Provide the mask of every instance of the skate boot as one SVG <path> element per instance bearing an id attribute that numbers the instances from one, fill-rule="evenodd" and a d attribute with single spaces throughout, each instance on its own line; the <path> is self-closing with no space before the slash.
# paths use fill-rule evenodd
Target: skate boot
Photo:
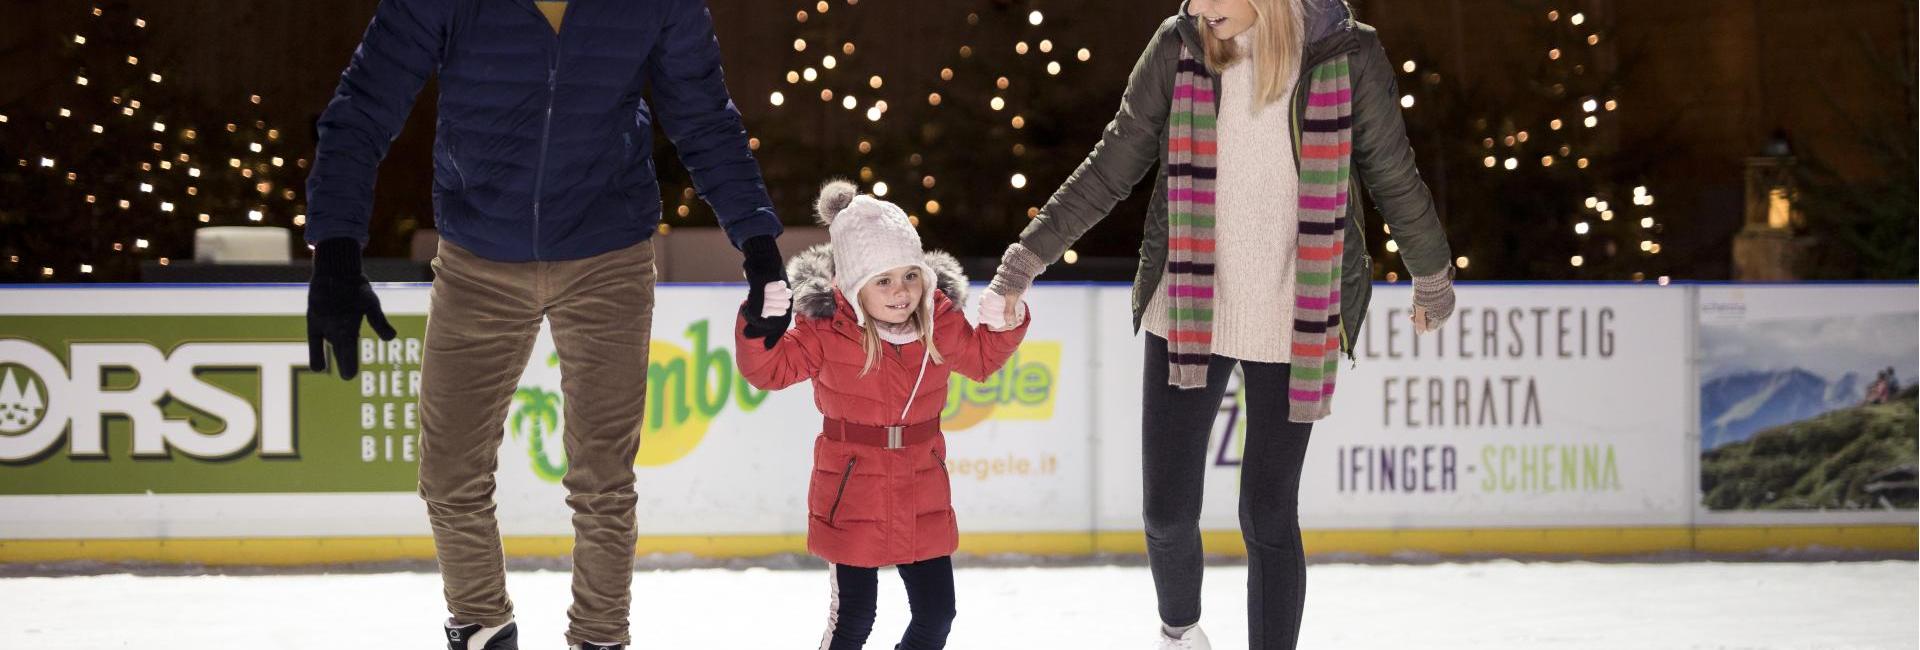
<path id="1" fill-rule="evenodd" d="M 450 618 L 443 626 L 449 650 L 518 650 L 516 625 L 512 622 L 496 627 L 485 627 L 479 624 L 456 625 Z"/>
<path id="2" fill-rule="evenodd" d="M 1176 638 L 1167 635 L 1163 626 L 1159 637 L 1158 650 L 1211 650 L 1210 642 L 1202 630 L 1197 625 L 1187 629 L 1180 637 Z"/>

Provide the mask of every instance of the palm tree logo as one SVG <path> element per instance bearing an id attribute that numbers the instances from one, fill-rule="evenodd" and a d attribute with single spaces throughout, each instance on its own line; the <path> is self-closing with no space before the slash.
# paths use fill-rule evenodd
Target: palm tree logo
<path id="1" fill-rule="evenodd" d="M 546 482 L 560 482 L 568 468 L 568 461 L 563 453 L 550 456 L 546 451 L 546 443 L 549 438 L 562 433 L 564 425 L 564 397 L 559 393 L 535 385 L 518 387 L 513 395 L 513 409 L 508 418 L 508 430 L 515 440 L 526 438 L 528 442 L 528 451 L 534 473 Z M 558 365 L 557 351 L 547 359 L 549 367 Z"/>

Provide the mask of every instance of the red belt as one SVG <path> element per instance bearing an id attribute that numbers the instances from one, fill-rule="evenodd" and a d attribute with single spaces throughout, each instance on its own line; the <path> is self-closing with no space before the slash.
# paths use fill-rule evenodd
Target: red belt
<path id="1" fill-rule="evenodd" d="M 940 435 L 940 421 L 937 417 L 920 423 L 907 425 L 875 426 L 851 423 L 833 418 L 824 418 L 822 432 L 830 439 L 857 444 L 896 449 L 918 444 Z"/>

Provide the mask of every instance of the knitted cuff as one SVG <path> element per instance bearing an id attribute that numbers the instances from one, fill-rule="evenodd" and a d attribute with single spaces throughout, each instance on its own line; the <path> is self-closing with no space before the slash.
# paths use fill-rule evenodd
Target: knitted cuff
<path id="1" fill-rule="evenodd" d="M 1452 288 L 1454 275 L 1453 268 L 1449 267 L 1443 272 L 1427 276 L 1415 276 L 1413 280 L 1414 290 L 1413 304 L 1425 309 L 1430 320 L 1443 321 L 1453 313 L 1455 306 L 1455 296 Z"/>
<path id="2" fill-rule="evenodd" d="M 1024 293 L 1029 289 L 1034 278 L 1046 268 L 1047 264 L 1023 245 L 1016 243 L 1009 246 L 1003 255 L 1002 261 L 989 285 L 989 289 L 1003 296 L 1008 296 Z"/>
<path id="3" fill-rule="evenodd" d="M 316 245 L 314 251 L 313 272 L 316 277 L 359 277 L 363 274 L 362 265 L 362 254 L 359 242 L 349 237 L 337 237 L 324 240 Z"/>

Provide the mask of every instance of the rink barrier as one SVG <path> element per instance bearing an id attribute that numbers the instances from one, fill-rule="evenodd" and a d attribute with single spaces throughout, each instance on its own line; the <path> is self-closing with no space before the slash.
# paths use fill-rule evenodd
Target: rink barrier
<path id="1" fill-rule="evenodd" d="M 1920 527 L 1870 526 L 1818 526 L 1483 529 L 1425 530 L 1310 530 L 1302 533 L 1305 554 L 1316 559 L 1451 557 L 1627 557 L 1687 553 L 1706 556 L 1783 552 L 1893 554 L 1914 555 Z M 220 566 L 323 566 L 435 559 L 431 537 L 0 540 L 0 564 L 29 564 L 92 561 Z M 962 534 L 958 556 L 966 557 L 1031 556 L 1061 558 L 1144 555 L 1146 548 L 1142 531 L 1094 533 L 1002 533 Z M 744 535 L 736 536 L 649 536 L 638 539 L 635 552 L 642 562 L 670 566 L 675 558 L 714 560 L 806 554 L 805 535 Z M 506 556 L 518 559 L 570 557 L 574 539 L 562 536 L 503 537 Z M 1246 556 L 1240 531 L 1203 531 L 1203 542 L 1209 555 L 1234 558 Z"/>
<path id="2" fill-rule="evenodd" d="M 1587 312 L 1617 314 L 1607 342 L 1621 353 L 1609 359 L 1497 354 L 1462 363 L 1409 351 L 1407 339 L 1386 324 L 1405 320 L 1406 284 L 1379 286 L 1356 364 L 1344 364 L 1335 416 L 1318 427 L 1299 498 L 1305 549 L 1314 556 L 1630 556 L 1668 553 L 1739 554 L 1812 549 L 1914 555 L 1920 534 L 1914 509 L 1710 510 L 1701 494 L 1700 378 L 1708 329 L 1810 314 L 1914 318 L 1916 297 L 1912 284 L 1753 285 L 1465 284 L 1462 312 L 1572 310 L 1565 326 L 1586 328 Z M 0 433 L 0 563 L 89 561 L 251 565 L 325 565 L 432 559 L 432 545 L 416 493 L 412 429 L 381 428 L 380 418 L 410 417 L 411 397 L 387 395 L 418 363 L 362 362 L 379 390 L 305 373 L 304 284 L 217 287 L 0 287 L 0 345 L 22 339 L 47 351 L 41 361 L 0 358 L 0 366 L 37 372 L 41 388 L 71 380 L 71 349 L 101 341 L 128 342 L 146 355 L 108 359 L 107 367 L 144 364 L 231 365 L 236 355 L 293 375 L 296 431 L 270 425 L 265 397 L 251 396 L 261 427 L 235 451 L 196 451 L 194 457 L 127 458 L 127 428 L 99 427 L 108 454 L 81 459 L 74 441 Z M 1139 339 L 1123 328 L 1130 296 L 1124 285 L 1045 284 L 1029 300 L 1043 309 L 1020 352 L 1045 389 L 1041 403 L 1014 403 L 1029 376 L 1012 372 L 964 391 L 1000 402 L 965 402 L 947 437 L 963 556 L 1138 556 L 1146 551 L 1139 525 Z M 699 392 L 730 363 L 705 364 L 732 347 L 725 329 L 739 300 L 732 286 L 662 286 L 654 320 L 656 352 L 670 351 L 696 377 L 678 406 L 691 414 L 659 432 L 683 447 L 641 448 L 645 491 L 637 556 L 726 559 L 805 554 L 804 481 L 810 436 L 765 434 L 818 418 L 804 384 L 754 402 L 742 391 Z M 497 500 L 510 557 L 564 557 L 573 548 L 562 488 L 529 437 L 515 432 L 502 448 Z M 1525 401 L 1493 404 L 1512 413 L 1491 425 L 1430 425 L 1427 397 L 1411 390 L 1412 377 L 1486 383 L 1514 373 L 1539 386 L 1548 420 L 1527 421 Z M 1215 424 L 1201 525 L 1211 554 L 1243 556 L 1236 509 L 1239 467 L 1226 443 L 1240 433 Z M 1451 491 L 1425 492 L 1428 474 L 1379 489 L 1375 473 L 1335 473 L 1395 453 L 1456 446 L 1462 471 Z M 427 284 L 382 285 L 378 289 L 404 343 L 423 332 Z M 542 335 L 521 385 L 558 391 L 550 338 Z M 1470 464 L 1506 452 L 1518 459 L 1477 474 Z M 167 432 L 163 443 L 210 443 L 185 432 Z M 1579 451 L 1583 466 L 1547 465 Z"/>

